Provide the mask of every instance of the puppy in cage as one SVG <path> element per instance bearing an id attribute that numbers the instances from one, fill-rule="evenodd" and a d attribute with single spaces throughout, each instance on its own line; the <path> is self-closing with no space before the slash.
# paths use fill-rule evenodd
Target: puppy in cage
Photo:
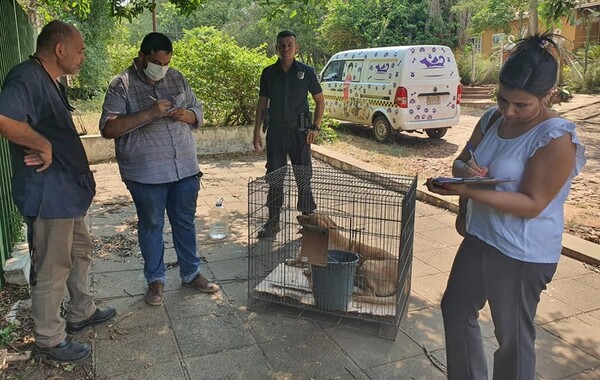
<path id="1" fill-rule="evenodd" d="M 307 231 L 328 233 L 327 249 L 346 251 L 358 255 L 358 263 L 354 280 L 355 286 L 353 299 L 360 302 L 383 303 L 394 303 L 398 280 L 398 257 L 381 248 L 368 245 L 356 239 L 351 239 L 342 233 L 333 219 L 325 214 L 314 213 L 309 215 L 298 215 L 297 219 L 301 227 L 299 232 L 304 237 Z M 306 265 L 303 257 L 287 261 L 287 265 Z M 310 265 L 303 272 L 310 279 Z"/>

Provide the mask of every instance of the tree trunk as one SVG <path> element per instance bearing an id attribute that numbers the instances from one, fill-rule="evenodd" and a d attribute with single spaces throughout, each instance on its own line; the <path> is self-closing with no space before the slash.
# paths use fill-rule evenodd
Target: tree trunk
<path id="1" fill-rule="evenodd" d="M 529 28 L 528 34 L 531 35 L 536 34 L 538 31 L 538 0 L 529 0 L 529 10 L 528 8 L 529 16 L 529 21 L 528 30 Z"/>

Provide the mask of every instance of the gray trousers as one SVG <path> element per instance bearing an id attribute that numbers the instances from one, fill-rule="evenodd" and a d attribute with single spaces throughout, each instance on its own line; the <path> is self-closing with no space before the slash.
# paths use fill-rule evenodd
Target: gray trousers
<path id="1" fill-rule="evenodd" d="M 441 304 L 444 323 L 447 355 L 448 380 L 475 380 L 488 379 L 487 367 L 480 327 L 478 322 L 479 312 L 487 301 L 490 306 L 499 348 L 494 354 L 493 380 L 535 380 L 535 330 L 534 319 L 541 292 L 545 289 L 555 272 L 557 264 L 541 264 L 524 262 L 507 257 L 495 248 L 471 235 L 467 235 L 457 252 Z"/>
<path id="2" fill-rule="evenodd" d="M 67 319 L 73 322 L 80 322 L 91 316 L 96 310 L 93 297 L 89 290 L 89 271 L 92 259 L 92 252 L 93 246 L 91 238 L 85 225 L 83 217 L 72 219 L 54 219 L 36 218 L 32 224 L 33 230 L 32 243 L 36 251 L 34 265 L 37 282 L 32 288 L 31 294 L 32 300 L 32 313 L 34 324 L 34 336 L 37 344 L 41 347 L 50 347 L 56 345 L 66 338 L 65 321 L 60 314 L 60 307 L 65 294 L 65 287 L 69 292 L 69 300 L 66 306 L 68 311 Z"/>

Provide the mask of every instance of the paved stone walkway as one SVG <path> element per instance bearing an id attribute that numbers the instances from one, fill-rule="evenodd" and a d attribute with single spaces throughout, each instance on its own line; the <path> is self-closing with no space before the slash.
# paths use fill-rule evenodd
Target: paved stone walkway
<path id="1" fill-rule="evenodd" d="M 431 363 L 445 363 L 443 327 L 439 304 L 460 238 L 453 229 L 455 214 L 417 201 L 412 286 L 408 312 L 402 321 L 395 342 L 371 334 L 380 327 L 374 323 L 351 321 L 271 303 L 251 311 L 247 310 L 247 224 L 247 180 L 264 175 L 264 157 L 249 156 L 236 159 L 201 159 L 204 187 L 199 198 L 197 232 L 201 255 L 207 260 L 202 270 L 205 275 L 220 282 L 223 291 L 212 297 L 180 286 L 177 266 L 169 270 L 164 307 L 149 307 L 142 298 L 146 288 L 135 232 L 135 209 L 113 163 L 93 165 L 99 190 L 91 210 L 90 226 L 96 240 L 107 248 L 98 250 L 93 265 L 93 290 L 100 301 L 117 306 L 118 314 L 111 323 L 80 333 L 92 335 L 95 375 L 100 379 L 421 379 L 442 379 L 446 376 Z M 543 294 L 537 316 L 538 379 L 600 379 L 600 274 L 572 259 L 563 256 L 554 280 Z M 218 243 L 209 240 L 206 222 L 209 208 L 217 197 L 223 197 L 230 214 L 231 235 Z M 490 368 L 496 343 L 488 308 L 480 314 Z M 166 233 L 166 263 L 173 264 L 176 259 L 169 228 Z"/>

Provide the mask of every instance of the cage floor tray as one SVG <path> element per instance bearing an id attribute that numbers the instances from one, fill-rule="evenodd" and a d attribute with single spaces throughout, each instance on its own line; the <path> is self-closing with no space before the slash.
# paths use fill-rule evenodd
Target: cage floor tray
<path id="1" fill-rule="evenodd" d="M 303 268 L 291 266 L 284 263 L 280 263 L 255 289 L 255 291 L 281 297 L 288 297 L 294 299 L 302 304 L 309 305 L 314 307 L 315 303 L 310 284 L 305 274 Z M 354 296 L 351 303 L 349 303 L 346 312 L 351 313 L 371 314 L 378 316 L 394 316 L 396 312 L 396 303 L 383 303 L 383 298 L 379 297 L 373 297 L 373 302 L 361 302 L 356 300 Z"/>

